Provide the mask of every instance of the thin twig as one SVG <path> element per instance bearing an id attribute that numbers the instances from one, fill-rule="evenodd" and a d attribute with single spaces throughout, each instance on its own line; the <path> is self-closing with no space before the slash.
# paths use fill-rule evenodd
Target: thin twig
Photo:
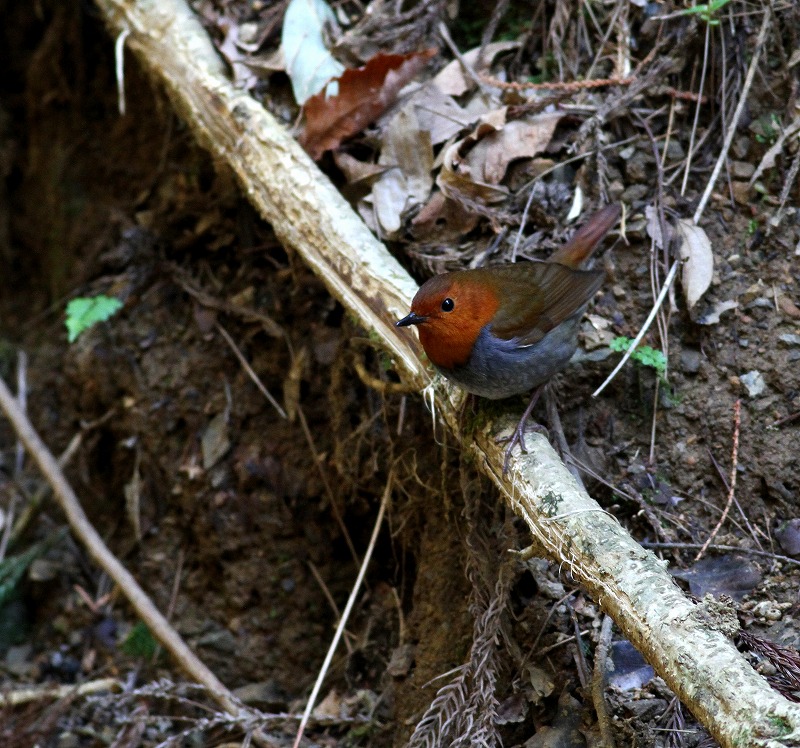
<path id="1" fill-rule="evenodd" d="M 215 325 L 218 331 L 234 353 L 247 374 L 251 380 L 262 393 L 268 401 L 277 411 L 282 418 L 287 419 L 288 417 L 285 411 L 281 406 L 269 392 L 266 387 L 251 366 L 232 338 L 222 325 L 217 321 Z"/>
<path id="2" fill-rule="evenodd" d="M 675 261 L 672 266 L 659 295 L 644 324 L 616 367 L 601 385 L 597 389 L 591 396 L 597 397 L 613 379 L 635 350 L 645 335 L 665 298 L 669 288 L 674 280 L 677 270 L 680 265 L 680 261 Z"/>
<path id="3" fill-rule="evenodd" d="M 387 505 L 391 494 L 394 474 L 393 469 L 389 474 L 384 492 L 368 546 L 365 552 L 363 560 L 343 613 L 311 693 L 299 725 L 293 748 L 298 748 L 323 682 L 356 600 L 370 560 L 375 547 Z"/>
<path id="4" fill-rule="evenodd" d="M 735 493 L 738 464 L 738 455 L 741 413 L 741 399 L 737 399 L 734 406 L 734 424 L 731 463 L 731 469 L 727 502 L 724 511 L 710 535 L 696 556 L 695 561 L 700 560 L 708 547 L 716 536 L 725 520 L 733 503 Z"/>
<path id="5" fill-rule="evenodd" d="M 92 558 L 117 584 L 136 612 L 157 639 L 172 655 L 183 670 L 208 690 L 210 696 L 226 711 L 234 715 L 240 714 L 242 710 L 228 690 L 209 668 L 195 655 L 154 604 L 130 573 L 110 551 L 85 514 L 76 495 L 64 476 L 55 459 L 18 405 L 4 380 L 0 377 L 0 407 L 46 479 L 50 484 L 54 494 L 66 516 L 73 533 L 84 545 Z"/>
<path id="6" fill-rule="evenodd" d="M 45 686 L 29 687 L 0 693 L 0 709 L 46 699 L 56 700 L 99 693 L 109 691 L 120 691 L 123 687 L 121 682 L 115 678 L 105 678 L 82 683 L 77 685 Z"/>
<path id="7" fill-rule="evenodd" d="M 758 549 L 727 545 L 721 545 L 715 544 L 708 546 L 707 550 L 724 551 L 740 553 L 746 555 L 750 555 L 768 558 L 772 560 L 800 567 L 800 559 L 778 554 L 771 552 Z M 656 549 L 693 550 L 703 547 L 698 543 L 665 542 L 653 541 L 640 541 L 640 545 L 645 548 Z"/>
<path id="8" fill-rule="evenodd" d="M 747 98 L 764 45 L 771 15 L 768 5 L 764 11 L 762 23 L 757 39 L 738 104 L 727 132 L 724 142 L 713 171 L 693 217 L 693 223 L 698 224 L 722 168 L 727 158 L 727 155 L 737 130 L 739 121 L 744 110 Z"/>
<path id="9" fill-rule="evenodd" d="M 609 652 L 612 639 L 613 620 L 610 616 L 605 615 L 602 622 L 599 640 L 595 650 L 594 665 L 592 680 L 592 699 L 598 720 L 603 748 L 615 748 L 614 730 L 612 729 L 610 717 L 605 697 L 605 687 Z"/>
<path id="10" fill-rule="evenodd" d="M 692 127 L 690 134 L 688 153 L 680 194 L 684 196 L 690 171 L 694 142 L 696 134 L 702 102 L 702 95 L 708 63 L 710 35 L 710 24 L 706 24 L 705 42 L 704 47 L 703 63 L 698 93 L 699 93 L 695 110 L 695 114 Z"/>

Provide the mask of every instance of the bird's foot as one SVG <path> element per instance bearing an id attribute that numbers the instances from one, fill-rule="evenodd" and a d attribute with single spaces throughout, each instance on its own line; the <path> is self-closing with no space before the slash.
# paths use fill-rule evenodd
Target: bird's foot
<path id="1" fill-rule="evenodd" d="M 527 453 L 527 449 L 524 438 L 525 424 L 533 409 L 545 385 L 541 385 L 536 388 L 526 409 L 519 421 L 513 433 L 509 439 L 504 441 L 507 445 L 504 455 L 503 470 L 503 477 L 507 474 L 511 453 L 514 447 L 519 444 L 520 448 L 523 453 Z M 544 427 L 534 422 L 534 429 L 547 436 L 548 432 Z"/>
<path id="2" fill-rule="evenodd" d="M 512 451 L 518 444 L 522 453 L 527 453 L 527 447 L 525 441 L 525 437 L 527 413 L 518 423 L 510 437 L 499 440 L 499 444 L 505 444 L 503 467 L 503 477 L 507 474 Z M 531 429 L 549 438 L 549 432 L 547 428 L 540 424 L 532 421 Z"/>

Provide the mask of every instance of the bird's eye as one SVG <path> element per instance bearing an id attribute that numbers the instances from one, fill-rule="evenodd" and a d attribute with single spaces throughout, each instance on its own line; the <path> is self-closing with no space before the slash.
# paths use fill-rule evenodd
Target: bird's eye
<path id="1" fill-rule="evenodd" d="M 441 307 L 442 311 L 446 312 L 450 312 L 454 309 L 455 305 L 454 301 L 450 298 L 447 298 L 442 301 Z"/>

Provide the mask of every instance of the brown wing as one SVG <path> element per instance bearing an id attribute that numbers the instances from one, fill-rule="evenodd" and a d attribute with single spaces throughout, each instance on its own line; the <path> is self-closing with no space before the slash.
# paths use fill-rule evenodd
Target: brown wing
<path id="1" fill-rule="evenodd" d="M 604 272 L 596 270 L 588 271 L 576 270 L 554 263 L 524 262 L 493 268 L 484 272 L 492 273 L 492 280 L 505 290 L 499 293 L 500 298 L 517 299 L 517 304 L 501 303 L 492 323 L 492 331 L 499 337 L 505 339 L 518 338 L 521 345 L 528 345 L 538 342 L 552 329 L 578 312 L 591 298 L 603 282 Z"/>
<path id="2" fill-rule="evenodd" d="M 561 247 L 548 258 L 548 262 L 562 264 L 569 267 L 578 268 L 592 253 L 599 243 L 617 221 L 621 212 L 619 204 L 612 204 L 591 215 L 584 225 Z"/>

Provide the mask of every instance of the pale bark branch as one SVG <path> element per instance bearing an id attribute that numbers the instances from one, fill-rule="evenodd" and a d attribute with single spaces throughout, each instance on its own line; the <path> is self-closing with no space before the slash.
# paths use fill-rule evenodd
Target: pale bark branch
<path id="1" fill-rule="evenodd" d="M 416 284 L 375 238 L 282 126 L 248 95 L 235 89 L 198 20 L 181 0 L 96 0 L 114 35 L 128 31 L 127 44 L 143 65 L 164 87 L 173 104 L 204 145 L 235 172 L 251 202 L 272 225 L 279 239 L 302 257 L 365 328 L 376 333 L 405 379 L 421 385 L 429 378 L 413 337 L 393 327 L 393 320 L 405 314 Z M 463 445 L 473 452 L 479 467 L 493 478 L 512 507 L 528 524 L 536 546 L 553 559 L 569 568 L 696 716 L 724 746 L 800 746 L 800 709 L 767 686 L 723 633 L 714 628 L 705 607 L 689 601 L 672 580 L 663 561 L 639 546 L 617 522 L 581 490 L 545 440 L 535 434 L 527 436 L 530 454 L 513 457 L 507 479 L 502 476 L 502 450 L 488 429 Z M 455 407 L 458 397 L 448 386 L 435 386 L 437 410 L 451 429 L 459 433 Z M 128 109 L 137 116 L 135 104 Z"/>

